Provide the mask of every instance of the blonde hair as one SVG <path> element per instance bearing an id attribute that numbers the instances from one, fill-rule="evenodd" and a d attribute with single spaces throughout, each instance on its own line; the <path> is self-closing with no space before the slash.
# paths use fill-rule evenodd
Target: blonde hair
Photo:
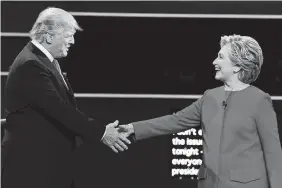
<path id="1" fill-rule="evenodd" d="M 256 40 L 248 36 L 232 35 L 228 36 L 225 36 L 221 37 L 221 39 L 220 44 L 221 48 L 227 44 L 230 44 L 231 48 L 229 55 L 230 60 L 233 62 L 235 66 L 239 66 L 241 69 L 238 75 L 238 79 L 244 83 L 248 84 L 254 82 L 258 77 L 260 73 L 263 62 L 263 55 L 262 50 L 260 46 Z"/>
<path id="2" fill-rule="evenodd" d="M 72 15 L 66 11 L 62 9 L 53 7 L 48 7 L 40 13 L 30 32 L 30 38 L 33 39 L 40 41 L 42 40 L 42 36 L 47 33 L 51 35 L 57 34 L 59 29 L 73 29 L 77 30 L 82 31 L 82 29 L 78 24 Z"/>

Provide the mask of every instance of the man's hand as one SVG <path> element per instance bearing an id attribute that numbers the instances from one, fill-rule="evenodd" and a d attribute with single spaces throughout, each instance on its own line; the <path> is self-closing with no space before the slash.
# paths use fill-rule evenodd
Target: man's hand
<path id="1" fill-rule="evenodd" d="M 129 137 L 130 135 L 134 133 L 134 128 L 132 124 L 128 124 L 126 125 L 119 125 L 119 130 L 118 130 L 120 133 L 121 134 L 125 136 L 125 137 Z"/>
<path id="2" fill-rule="evenodd" d="M 111 148 L 114 152 L 118 153 L 118 150 L 121 151 L 127 150 L 128 148 L 126 144 L 124 143 L 131 144 L 131 142 L 127 139 L 126 135 L 122 134 L 121 135 L 118 131 L 118 128 L 116 128 L 118 125 L 118 120 L 117 120 L 113 123 L 111 123 L 106 126 L 106 129 L 104 137 L 102 138 L 102 142 Z"/>

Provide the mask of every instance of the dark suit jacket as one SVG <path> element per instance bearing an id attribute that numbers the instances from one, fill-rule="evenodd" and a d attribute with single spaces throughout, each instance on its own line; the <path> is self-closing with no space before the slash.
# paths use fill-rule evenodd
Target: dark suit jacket
<path id="1" fill-rule="evenodd" d="M 282 184 L 282 152 L 279 137 L 276 115 L 272 105 L 270 96 L 252 85 L 251 86 L 241 91 L 232 92 L 227 101 L 227 106 L 223 108 L 222 103 L 225 99 L 225 93 L 223 87 L 216 88 L 208 91 L 198 100 L 191 105 L 175 114 L 149 120 L 137 122 L 133 123 L 136 140 L 140 140 L 156 136 L 180 132 L 196 126 L 202 126 L 203 134 L 203 146 L 204 154 L 203 163 L 198 173 L 199 181 L 198 188 L 281 188 Z"/>
<path id="2" fill-rule="evenodd" d="M 71 158 L 71 154 L 75 146 L 75 136 L 79 136 L 90 142 L 99 142 L 102 137 L 106 127 L 101 123 L 93 119 L 88 117 L 78 110 L 74 96 L 71 87 L 68 82 L 68 90 L 67 90 L 62 79 L 54 65 L 50 61 L 39 49 L 29 42 L 18 55 L 14 61 L 9 72 L 6 85 L 6 95 L 7 125 L 6 127 L 9 134 L 9 139 L 4 144 L 4 148 L 5 156 L 3 160 L 2 183 L 3 187 L 8 188 L 24 187 L 29 188 L 69 188 L 72 180 L 71 174 L 72 166 L 70 162 Z"/>

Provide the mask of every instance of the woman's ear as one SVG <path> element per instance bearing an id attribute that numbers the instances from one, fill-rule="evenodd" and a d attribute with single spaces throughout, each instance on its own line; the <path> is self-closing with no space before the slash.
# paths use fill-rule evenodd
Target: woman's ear
<path id="1" fill-rule="evenodd" d="M 240 68 L 237 64 L 235 67 L 234 65 L 233 72 L 234 74 L 238 73 L 241 69 L 241 66 Z"/>

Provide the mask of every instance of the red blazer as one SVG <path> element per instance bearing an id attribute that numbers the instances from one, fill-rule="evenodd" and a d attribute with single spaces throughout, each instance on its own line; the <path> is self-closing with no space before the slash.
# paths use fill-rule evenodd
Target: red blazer
<path id="1" fill-rule="evenodd" d="M 203 163 L 198 174 L 199 179 L 198 188 L 282 188 L 282 152 L 279 138 L 276 114 L 273 108 L 270 96 L 252 85 L 243 90 L 232 92 L 228 98 L 225 107 L 222 102 L 225 100 L 225 94 L 224 87 L 220 87 L 206 91 L 204 95 L 198 100 L 186 108 L 174 114 L 139 122 L 132 123 L 134 127 L 136 140 L 140 140 L 156 136 L 180 132 L 196 126 L 201 126 L 203 131 L 203 148 L 204 152 Z"/>

